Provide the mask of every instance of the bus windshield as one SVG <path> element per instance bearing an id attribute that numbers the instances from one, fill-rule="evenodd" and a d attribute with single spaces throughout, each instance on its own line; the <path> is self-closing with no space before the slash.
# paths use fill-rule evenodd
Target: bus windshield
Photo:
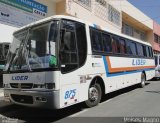
<path id="1" fill-rule="evenodd" d="M 51 21 L 53 22 L 43 24 L 36 26 L 34 26 L 25 30 L 20 31 L 16 33 L 14 33 L 13 44 L 12 42 L 11 47 L 8 54 L 6 67 L 5 70 L 12 71 L 19 71 L 27 70 L 31 71 L 36 69 L 40 69 L 53 68 L 57 67 L 57 56 L 56 49 L 58 33 L 58 29 L 59 21 Z"/>

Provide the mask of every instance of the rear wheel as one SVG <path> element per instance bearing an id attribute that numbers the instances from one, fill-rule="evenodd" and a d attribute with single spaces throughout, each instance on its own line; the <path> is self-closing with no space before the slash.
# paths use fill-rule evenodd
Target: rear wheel
<path id="1" fill-rule="evenodd" d="M 86 106 L 88 107 L 92 107 L 98 105 L 98 103 L 100 103 L 102 95 L 102 93 L 101 86 L 97 83 L 93 84 L 95 85 L 91 85 L 88 91 L 88 99 L 89 100 L 85 101 Z"/>
<path id="2" fill-rule="evenodd" d="M 141 81 L 140 86 L 142 89 L 145 85 L 146 78 L 144 73 L 142 73 L 141 76 Z"/>

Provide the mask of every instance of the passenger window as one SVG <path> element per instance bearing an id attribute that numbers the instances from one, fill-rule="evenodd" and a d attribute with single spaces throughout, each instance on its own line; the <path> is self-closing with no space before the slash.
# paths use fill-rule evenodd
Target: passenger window
<path id="1" fill-rule="evenodd" d="M 102 34 L 103 45 L 104 47 L 104 52 L 108 53 L 112 52 L 111 38 L 110 35 L 106 34 Z"/>
<path id="2" fill-rule="evenodd" d="M 71 21 L 63 20 L 62 23 L 60 36 L 61 40 L 60 47 L 60 53 L 61 69 L 62 73 L 64 73 L 72 71 L 77 68 L 78 68 L 78 56 L 77 49 L 76 38 L 75 27 L 75 23 Z"/>
<path id="3" fill-rule="evenodd" d="M 144 56 L 143 48 L 141 44 L 137 43 L 138 55 L 140 56 Z"/>
<path id="4" fill-rule="evenodd" d="M 148 46 L 149 56 L 150 58 L 151 56 L 151 52 L 149 47 Z"/>
<path id="5" fill-rule="evenodd" d="M 156 56 L 154 56 L 155 62 L 156 67 L 158 63 L 158 57 Z"/>
<path id="6" fill-rule="evenodd" d="M 151 47 L 149 47 L 151 55 L 150 53 L 150 57 L 153 57 L 153 52 Z"/>
<path id="7" fill-rule="evenodd" d="M 143 46 L 143 53 L 146 58 L 147 56 L 146 46 L 144 46 L 143 44 L 142 48 Z"/>
<path id="8" fill-rule="evenodd" d="M 77 39 L 78 53 L 79 67 L 80 67 L 85 63 L 87 56 L 87 40 L 86 36 L 85 25 L 84 24 L 76 23 L 76 35 Z"/>
<path id="9" fill-rule="evenodd" d="M 135 45 L 135 43 L 128 40 L 126 45 L 127 47 L 127 54 L 132 55 L 137 55 L 136 43 Z"/>
<path id="10" fill-rule="evenodd" d="M 125 39 L 120 39 L 119 41 L 119 45 L 120 53 L 122 54 L 126 54 L 126 50 Z"/>
<path id="11" fill-rule="evenodd" d="M 86 29 L 84 24 L 77 22 L 65 20 L 62 20 L 61 26 L 60 41 L 60 49 L 59 54 L 61 65 L 61 69 L 62 73 L 66 73 L 71 72 L 84 65 L 85 62 L 87 57 L 87 42 L 86 33 L 85 29 Z"/>
<path id="12" fill-rule="evenodd" d="M 146 50 L 147 57 L 149 57 L 149 51 L 147 45 L 146 48 L 145 46 Z"/>
<path id="13" fill-rule="evenodd" d="M 118 42 L 118 38 L 116 37 L 112 37 L 112 52 L 114 53 L 118 53 L 118 47 L 117 49 Z"/>
<path id="14" fill-rule="evenodd" d="M 91 30 L 91 37 L 92 41 L 91 39 L 92 43 L 92 47 L 93 51 L 102 52 L 103 50 L 102 46 L 103 47 L 102 41 L 101 34 L 100 32 L 95 30 Z"/>

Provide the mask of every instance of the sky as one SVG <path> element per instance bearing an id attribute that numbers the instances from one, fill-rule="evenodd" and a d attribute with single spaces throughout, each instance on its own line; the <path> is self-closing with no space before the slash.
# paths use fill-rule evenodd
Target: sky
<path id="1" fill-rule="evenodd" d="M 153 19 L 155 21 L 160 24 L 160 0 L 128 0 L 129 2 L 144 13 L 149 17 Z"/>

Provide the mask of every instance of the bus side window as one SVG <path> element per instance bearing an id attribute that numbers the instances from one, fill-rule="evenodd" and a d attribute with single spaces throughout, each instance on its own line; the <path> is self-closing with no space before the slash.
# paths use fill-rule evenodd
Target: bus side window
<path id="1" fill-rule="evenodd" d="M 137 43 L 138 55 L 140 56 L 144 56 L 144 54 L 142 44 Z"/>
<path id="2" fill-rule="evenodd" d="M 60 57 L 61 65 L 62 65 L 61 67 L 62 73 L 66 73 L 71 71 L 77 68 L 78 66 L 77 50 L 76 39 L 75 27 L 75 23 L 71 21 L 63 20 L 62 23 L 61 27 L 61 31 L 60 38 L 61 36 L 60 51 Z"/>
<path id="3" fill-rule="evenodd" d="M 146 46 L 144 46 L 143 44 L 142 48 L 143 46 L 143 53 L 146 58 L 147 56 Z"/>
<path id="4" fill-rule="evenodd" d="M 137 53 L 136 44 L 134 42 L 127 40 L 127 54 L 132 55 L 137 55 Z"/>
<path id="5" fill-rule="evenodd" d="M 117 37 L 112 37 L 112 52 L 114 53 L 118 53 L 117 44 L 118 41 L 116 40 L 119 40 L 115 38 Z"/>
<path id="6" fill-rule="evenodd" d="M 148 58 L 149 56 L 149 50 L 147 46 L 145 48 L 146 50 L 146 54 Z"/>
<path id="7" fill-rule="evenodd" d="M 85 63 L 87 56 L 87 41 L 86 34 L 85 25 L 80 23 L 76 23 L 76 36 L 78 49 L 78 53 L 79 67 L 83 66 L 84 62 Z"/>
<path id="8" fill-rule="evenodd" d="M 120 49 L 120 53 L 122 54 L 126 54 L 126 48 L 125 39 L 121 39 L 120 37 L 119 43 Z"/>
<path id="9" fill-rule="evenodd" d="M 103 46 L 102 41 L 101 32 L 97 31 L 98 30 L 91 29 L 91 36 L 92 46 L 92 50 L 98 52 L 102 52 L 103 51 L 103 47 L 101 46 Z"/>
<path id="10" fill-rule="evenodd" d="M 153 57 L 153 51 L 151 47 L 149 47 L 151 53 L 151 57 Z"/>
<path id="11" fill-rule="evenodd" d="M 158 56 L 154 56 L 155 62 L 156 67 L 158 63 Z"/>
<path id="12" fill-rule="evenodd" d="M 108 53 L 112 52 L 112 48 L 111 41 L 112 41 L 110 35 L 106 34 L 102 34 L 103 45 L 104 47 L 104 52 Z"/>

